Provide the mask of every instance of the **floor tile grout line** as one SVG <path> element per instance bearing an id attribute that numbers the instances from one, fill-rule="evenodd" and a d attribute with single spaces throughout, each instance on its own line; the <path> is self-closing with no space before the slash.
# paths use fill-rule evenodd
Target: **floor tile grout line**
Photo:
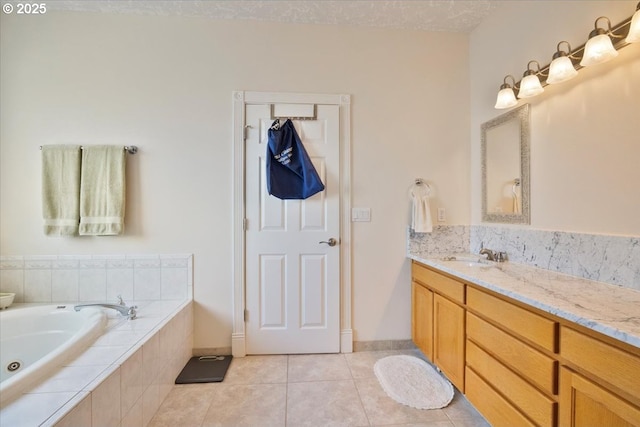
<path id="1" fill-rule="evenodd" d="M 371 426 L 372 425 L 373 425 L 370 419 L 365 406 L 363 402 L 361 393 L 359 388 L 355 379 L 352 379 L 353 383 L 357 393 L 360 404 L 363 410 L 363 412 L 367 421 L 367 425 Z"/>

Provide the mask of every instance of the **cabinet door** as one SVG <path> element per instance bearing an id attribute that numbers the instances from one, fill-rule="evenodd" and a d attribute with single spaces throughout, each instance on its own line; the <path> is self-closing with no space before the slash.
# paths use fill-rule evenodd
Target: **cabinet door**
<path id="1" fill-rule="evenodd" d="M 433 361 L 445 374 L 454 385 L 462 392 L 464 392 L 464 359 L 465 355 L 464 346 L 465 335 L 464 330 L 464 308 L 437 294 L 435 294 L 433 307 L 434 325 L 434 339 L 433 350 L 434 356 Z"/>
<path id="2" fill-rule="evenodd" d="M 433 292 L 416 282 L 412 282 L 412 338 L 415 345 L 433 362 Z"/>
<path id="3" fill-rule="evenodd" d="M 640 408 L 632 405 L 613 393 L 592 381 L 562 366 L 560 382 L 560 404 L 559 423 L 561 427 L 588 427 L 592 426 L 625 427 L 640 426 Z"/>

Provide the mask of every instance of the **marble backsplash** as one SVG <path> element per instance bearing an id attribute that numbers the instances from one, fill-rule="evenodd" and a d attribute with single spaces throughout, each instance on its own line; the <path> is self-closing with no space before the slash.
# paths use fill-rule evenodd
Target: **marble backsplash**
<path id="1" fill-rule="evenodd" d="M 506 251 L 510 261 L 584 278 L 622 286 L 640 291 L 640 238 L 636 237 L 601 235 L 530 229 L 522 227 L 474 225 L 475 226 L 435 226 L 433 233 L 415 233 L 409 230 L 408 248 L 412 253 L 427 254 L 443 254 L 455 252 L 465 252 L 478 253 L 483 246 L 498 251 Z"/>
<path id="2" fill-rule="evenodd" d="M 408 253 L 418 254 L 445 255 L 453 253 L 468 252 L 470 239 L 470 228 L 467 226 L 450 226 L 438 225 L 433 227 L 433 232 L 429 233 L 415 233 L 412 229 L 408 228 L 408 233 L 407 246 Z"/>

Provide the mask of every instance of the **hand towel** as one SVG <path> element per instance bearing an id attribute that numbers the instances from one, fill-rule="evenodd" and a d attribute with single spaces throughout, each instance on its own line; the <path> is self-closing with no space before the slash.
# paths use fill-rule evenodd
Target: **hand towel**
<path id="1" fill-rule="evenodd" d="M 81 157 L 80 145 L 44 145 L 42 149 L 42 204 L 45 235 L 56 236 L 72 236 L 78 234 Z"/>
<path id="2" fill-rule="evenodd" d="M 80 218 L 79 235 L 120 235 L 124 229 L 125 195 L 125 173 L 126 161 L 125 152 L 122 145 L 118 146 L 85 146 L 82 151 L 82 164 L 80 194 Z"/>
<path id="3" fill-rule="evenodd" d="M 412 215 L 412 223 L 411 228 L 416 232 L 424 233 L 425 232 L 432 232 L 432 221 L 429 203 L 428 201 L 430 193 L 428 187 L 421 185 L 415 185 L 411 191 L 411 195 L 413 204 Z"/>
<path id="4" fill-rule="evenodd" d="M 266 158 L 267 189 L 269 194 L 281 199 L 306 199 L 321 191 L 325 188 L 300 139 L 291 120 L 287 119 L 283 124 L 277 119 L 269 130 Z"/>

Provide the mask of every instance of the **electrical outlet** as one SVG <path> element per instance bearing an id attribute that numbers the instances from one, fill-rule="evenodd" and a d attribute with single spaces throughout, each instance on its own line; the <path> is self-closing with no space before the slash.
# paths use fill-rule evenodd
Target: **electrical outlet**
<path id="1" fill-rule="evenodd" d="M 437 210 L 437 218 L 438 222 L 445 222 L 446 220 L 446 212 L 445 208 L 441 207 L 440 206 Z"/>

